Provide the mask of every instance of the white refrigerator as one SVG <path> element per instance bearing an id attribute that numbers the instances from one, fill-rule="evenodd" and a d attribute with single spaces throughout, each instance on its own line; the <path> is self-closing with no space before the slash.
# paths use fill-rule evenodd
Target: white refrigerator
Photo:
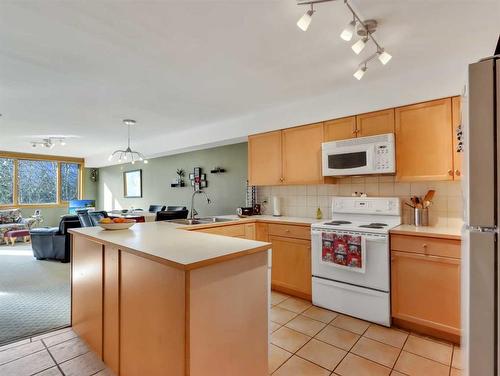
<path id="1" fill-rule="evenodd" d="M 498 237 L 498 223 L 500 211 L 500 176 L 499 172 L 500 160 L 500 54 L 480 61 L 469 66 L 467 91 L 463 99 L 463 122 L 465 155 L 463 189 L 465 201 L 464 225 L 462 241 L 462 336 L 463 358 L 466 375 L 497 376 L 499 369 L 499 293 L 500 289 L 499 276 L 500 271 Z"/>

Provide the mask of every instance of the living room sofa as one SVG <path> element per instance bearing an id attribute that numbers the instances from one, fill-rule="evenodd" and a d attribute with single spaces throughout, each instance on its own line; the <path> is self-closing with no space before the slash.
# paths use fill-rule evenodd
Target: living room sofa
<path id="1" fill-rule="evenodd" d="M 33 218 L 23 218 L 20 209 L 14 208 L 12 209 L 4 209 L 0 210 L 0 245 L 4 240 L 4 234 L 9 231 L 14 230 L 30 229 L 35 221 Z"/>

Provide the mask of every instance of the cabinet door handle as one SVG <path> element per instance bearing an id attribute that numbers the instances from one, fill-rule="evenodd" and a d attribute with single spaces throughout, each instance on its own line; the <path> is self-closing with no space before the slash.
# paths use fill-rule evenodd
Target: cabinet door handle
<path id="1" fill-rule="evenodd" d="M 283 176 L 282 178 L 281 176 L 280 181 L 283 182 L 284 180 Z"/>
<path id="2" fill-rule="evenodd" d="M 353 123 L 352 130 L 352 134 L 355 135 L 356 135 L 357 130 L 356 125 L 356 123 Z"/>
<path id="3" fill-rule="evenodd" d="M 461 174 L 460 170 L 456 169 L 455 171 L 455 175 L 458 176 L 462 175 Z"/>
<path id="4" fill-rule="evenodd" d="M 451 176 L 453 176 L 453 170 L 448 170 L 448 174 Z"/>

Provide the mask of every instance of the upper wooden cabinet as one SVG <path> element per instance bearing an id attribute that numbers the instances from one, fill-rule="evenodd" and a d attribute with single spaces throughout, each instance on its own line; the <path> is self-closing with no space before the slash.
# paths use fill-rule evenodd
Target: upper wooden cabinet
<path id="1" fill-rule="evenodd" d="M 304 126 L 286 129 L 282 131 L 283 165 L 283 184 L 317 184 L 323 182 L 322 169 L 322 164 L 321 145 L 323 141 L 323 122 Z"/>
<path id="2" fill-rule="evenodd" d="M 408 106 L 396 108 L 395 113 L 396 143 L 396 181 L 448 180 L 453 180 L 452 142 L 452 103 L 451 98 L 447 98 Z"/>
<path id="3" fill-rule="evenodd" d="M 356 137 L 356 117 L 354 116 L 339 119 L 331 120 L 324 123 L 324 141 L 334 141 L 352 138 Z"/>
<path id="4" fill-rule="evenodd" d="M 377 135 L 382 134 L 390 133 L 394 133 L 395 125 L 394 109 L 385 110 L 367 113 L 356 116 L 356 131 L 357 137 L 364 137 Z"/>
<path id="5" fill-rule="evenodd" d="M 248 149 L 248 174 L 250 185 L 276 185 L 281 184 L 283 175 L 282 172 L 282 140 L 281 131 L 271 132 L 249 136 Z"/>
<path id="6" fill-rule="evenodd" d="M 458 135 L 458 130 L 461 125 L 462 121 L 461 116 L 461 97 L 452 97 L 452 117 L 453 135 L 452 133 L 453 141 L 453 166 L 454 179 L 457 180 L 461 179 L 462 173 L 462 168 L 463 152 L 457 152 L 459 144 Z"/>

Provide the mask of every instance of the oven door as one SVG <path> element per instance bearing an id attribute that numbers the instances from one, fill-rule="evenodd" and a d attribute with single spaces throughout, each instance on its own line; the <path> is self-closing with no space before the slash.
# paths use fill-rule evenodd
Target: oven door
<path id="1" fill-rule="evenodd" d="M 385 292 L 390 291 L 390 269 L 389 246 L 388 235 L 384 234 L 372 234 L 338 230 L 328 230 L 312 229 L 312 275 L 316 277 L 353 285 L 365 287 Z M 365 273 L 360 273 L 350 270 L 345 270 L 324 262 L 322 262 L 322 236 L 323 232 L 331 232 L 341 235 L 352 235 L 361 236 L 365 245 Z"/>
<path id="2" fill-rule="evenodd" d="M 323 146 L 322 156 L 323 176 L 341 176 L 354 175 L 371 174 L 376 172 L 374 166 L 374 156 L 375 146 L 371 144 L 355 145 L 347 147 L 335 147 L 335 143 L 324 143 Z"/>

